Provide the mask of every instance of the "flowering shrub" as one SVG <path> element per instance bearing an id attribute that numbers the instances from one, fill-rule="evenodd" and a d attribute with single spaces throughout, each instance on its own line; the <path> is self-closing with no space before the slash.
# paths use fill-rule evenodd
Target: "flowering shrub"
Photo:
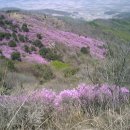
<path id="1" fill-rule="evenodd" d="M 60 92 L 56 97 L 54 101 L 54 104 L 56 108 L 62 108 L 62 105 L 65 105 L 63 104 L 68 105 L 75 103 L 73 102 L 77 101 L 78 103 L 79 99 L 79 94 L 77 90 L 75 89 L 71 90 L 65 90 Z"/>
<path id="2" fill-rule="evenodd" d="M 39 101 L 37 102 L 42 101 L 44 103 L 50 105 L 48 104 L 52 104 L 56 96 L 56 93 L 54 91 L 45 89 L 40 90 L 35 92 L 34 93 L 31 97 L 30 100 Z"/>
<path id="3" fill-rule="evenodd" d="M 95 104 L 101 106 L 102 105 L 109 107 L 114 104 L 116 106 L 118 106 L 120 104 L 125 103 L 129 101 L 130 91 L 125 87 L 119 88 L 119 87 L 114 85 L 112 86 L 107 84 L 99 85 L 92 85 L 80 84 L 77 88 L 70 90 L 64 90 L 59 93 L 57 93 L 51 90 L 45 89 L 39 90 L 32 93 L 35 93 L 31 95 L 28 99 L 29 102 L 35 101 L 39 101 L 41 102 L 49 105 L 50 104 L 55 108 L 61 108 L 65 105 L 69 106 L 70 102 L 71 104 L 72 105 L 79 104 L 85 108 L 86 109 L 87 109 L 91 106 L 89 105 Z M 9 100 L 8 101 L 14 102 L 14 99 L 18 99 L 19 95 L 18 97 L 10 96 Z M 6 100 L 6 98 L 1 96 L 1 98 L 0 102 Z M 18 102 L 22 102 L 24 100 L 21 98 Z M 24 96 L 24 99 L 29 96 L 28 95 Z"/>
<path id="4" fill-rule="evenodd" d="M 40 55 L 36 54 L 31 54 L 27 55 L 24 59 L 24 61 L 32 63 L 45 64 L 47 64 L 48 63 L 46 59 L 42 58 Z"/>
<path id="5" fill-rule="evenodd" d="M 121 106 L 125 105 L 126 107 L 129 102 L 130 91 L 126 87 L 118 88 L 120 87 L 114 85 L 112 86 L 107 84 L 99 85 L 92 85 L 80 84 L 78 87 L 71 90 L 64 90 L 58 93 L 57 93 L 52 90 L 44 89 L 31 92 L 29 94 L 25 93 L 21 95 L 17 96 L 0 96 L 0 105 L 2 109 L 0 109 L 1 110 L 0 117 L 0 123 L 3 128 L 7 128 L 7 124 L 10 120 L 10 117 L 14 117 L 14 113 L 16 113 L 15 118 L 11 124 L 10 128 L 11 127 L 15 126 L 20 127 L 24 124 L 30 124 L 30 128 L 32 128 L 31 126 L 35 126 L 37 129 L 37 126 L 41 126 L 42 123 L 47 119 L 51 118 L 49 121 L 56 118 L 56 122 L 57 120 L 57 115 L 59 120 L 68 120 L 73 115 L 73 118 L 76 119 L 82 116 L 86 116 L 92 118 L 96 115 L 101 115 L 101 112 L 106 112 L 103 110 L 111 110 L 111 108 L 115 110 L 117 116 L 117 111 L 121 109 Z M 46 126 L 46 124 L 45 123 L 42 127 Z M 52 118 L 50 117 L 54 114 Z M 21 121 L 22 119 L 22 123 L 21 125 Z M 77 118 L 76 117 L 77 114 Z"/>

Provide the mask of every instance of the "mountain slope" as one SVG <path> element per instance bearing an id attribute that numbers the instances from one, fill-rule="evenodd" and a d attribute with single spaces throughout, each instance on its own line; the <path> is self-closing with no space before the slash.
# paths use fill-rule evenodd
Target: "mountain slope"
<path id="1" fill-rule="evenodd" d="M 100 58 L 104 58 L 106 50 L 103 48 L 104 44 L 103 42 L 90 38 L 91 37 L 80 36 L 76 34 L 70 32 L 66 32 L 58 29 L 58 26 L 62 26 L 65 24 L 55 18 L 54 19 L 45 15 L 41 16 L 35 15 L 29 15 L 21 13 L 16 12 L 18 13 L 13 12 L 15 13 L 7 13 L 1 14 L 0 21 L 1 22 L 0 29 L 1 36 L 0 43 L 0 48 L 2 55 L 6 57 L 7 58 L 11 58 L 11 54 L 16 51 L 20 52 L 21 58 L 21 60 L 25 61 L 41 63 L 47 63 L 46 57 L 42 56 L 39 55 L 39 50 L 44 47 L 49 48 L 54 48 L 57 43 L 59 43 L 69 47 L 73 49 L 74 48 L 79 48 L 86 47 L 90 50 L 90 54 L 95 57 Z M 15 42 L 16 45 L 8 45 L 12 43 L 9 42 Z M 27 50 L 31 48 L 31 52 Z"/>

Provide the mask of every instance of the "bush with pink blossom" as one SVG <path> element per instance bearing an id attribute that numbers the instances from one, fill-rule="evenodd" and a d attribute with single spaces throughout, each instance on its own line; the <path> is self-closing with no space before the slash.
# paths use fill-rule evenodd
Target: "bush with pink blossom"
<path id="1" fill-rule="evenodd" d="M 10 128 L 14 128 L 15 127 L 19 128 L 22 126 L 26 128 L 32 128 L 32 127 L 36 128 L 39 126 L 43 127 L 41 128 L 45 128 L 49 125 L 50 125 L 48 121 L 51 121 L 53 118 L 53 121 L 58 121 L 58 119 L 62 122 L 66 121 L 69 119 L 65 119 L 70 115 L 77 116 L 72 113 L 78 114 L 79 112 L 82 116 L 88 114 L 89 117 L 93 117 L 93 115 L 97 115 L 106 110 L 112 109 L 112 110 L 116 111 L 120 110 L 121 106 L 128 104 L 129 102 L 130 90 L 125 87 L 117 87 L 119 86 L 105 84 L 101 85 L 92 85 L 80 84 L 78 87 L 71 90 L 64 90 L 58 93 L 57 93 L 52 90 L 45 89 L 33 91 L 28 94 L 24 94 L 16 96 L 0 96 L 0 120 L 1 128 L 7 128 L 7 125 L 10 121 Z M 42 122 L 44 125 L 41 126 Z M 45 120 L 49 119 L 47 122 Z"/>

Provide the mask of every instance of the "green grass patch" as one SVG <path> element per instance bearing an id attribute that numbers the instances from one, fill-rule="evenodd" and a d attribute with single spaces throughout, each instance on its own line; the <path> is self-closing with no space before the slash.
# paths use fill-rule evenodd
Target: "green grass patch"
<path id="1" fill-rule="evenodd" d="M 52 61 L 51 64 L 55 69 L 60 70 L 65 69 L 70 67 L 70 65 L 66 63 L 64 63 L 60 61 Z"/>

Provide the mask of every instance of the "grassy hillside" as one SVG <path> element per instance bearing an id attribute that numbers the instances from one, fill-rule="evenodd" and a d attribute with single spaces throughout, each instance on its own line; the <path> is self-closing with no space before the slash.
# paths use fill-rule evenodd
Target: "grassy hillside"
<path id="1" fill-rule="evenodd" d="M 129 115 L 130 107 L 130 46 L 130 22 L 128 18 L 123 19 L 96 20 L 89 22 L 67 18 L 55 17 L 29 12 L 29 13 L 17 11 L 0 12 L 0 130 L 129 130 L 130 113 Z"/>

